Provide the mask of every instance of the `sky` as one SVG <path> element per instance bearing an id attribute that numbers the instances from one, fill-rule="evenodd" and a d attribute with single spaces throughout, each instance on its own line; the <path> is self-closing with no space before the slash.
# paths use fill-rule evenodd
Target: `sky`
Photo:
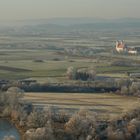
<path id="1" fill-rule="evenodd" d="M 83 17 L 104 18 L 132 18 L 140 18 L 140 0 L 0 0 L 0 21 L 15 20 L 44 19 L 51 18 L 70 17 Z"/>

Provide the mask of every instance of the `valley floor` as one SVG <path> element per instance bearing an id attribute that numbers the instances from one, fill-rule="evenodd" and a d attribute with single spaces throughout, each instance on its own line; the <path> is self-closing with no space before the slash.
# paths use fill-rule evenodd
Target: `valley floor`
<path id="1" fill-rule="evenodd" d="M 56 110 L 56 111 L 60 110 L 64 110 L 69 113 L 73 113 L 81 108 L 84 109 L 90 110 L 98 114 L 101 114 L 98 116 L 109 117 L 115 117 L 131 110 L 140 106 L 140 99 L 136 97 L 122 96 L 108 93 L 102 94 L 90 94 L 84 93 L 86 94 L 74 93 L 67 93 L 69 94 L 61 93 L 25 93 L 25 96 L 23 100 L 31 102 L 34 106 L 39 107 L 50 107 Z"/>

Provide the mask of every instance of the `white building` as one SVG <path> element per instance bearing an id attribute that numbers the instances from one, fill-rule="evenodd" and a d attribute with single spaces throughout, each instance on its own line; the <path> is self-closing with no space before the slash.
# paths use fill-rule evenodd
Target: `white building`
<path id="1" fill-rule="evenodd" d="M 129 48 L 128 51 L 129 54 L 137 54 L 138 53 L 136 49 L 134 48 Z"/>
<path id="2" fill-rule="evenodd" d="M 137 54 L 138 53 L 136 49 L 133 47 L 134 48 L 127 47 L 127 45 L 123 42 L 125 41 L 116 41 L 116 50 L 118 53 L 125 52 L 129 53 L 130 54 Z"/>
<path id="3" fill-rule="evenodd" d="M 125 43 L 122 41 L 116 41 L 116 51 L 120 53 L 121 52 L 122 52 L 126 51 L 126 47 L 127 48 Z"/>

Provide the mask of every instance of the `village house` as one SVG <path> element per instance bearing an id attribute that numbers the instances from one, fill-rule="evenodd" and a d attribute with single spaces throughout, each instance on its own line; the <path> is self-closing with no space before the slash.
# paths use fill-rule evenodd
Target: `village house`
<path id="1" fill-rule="evenodd" d="M 116 41 L 116 51 L 119 53 L 125 52 L 129 54 L 137 54 L 137 50 L 133 47 L 134 48 L 130 47 L 132 48 L 128 47 L 127 46 L 124 41 Z"/>

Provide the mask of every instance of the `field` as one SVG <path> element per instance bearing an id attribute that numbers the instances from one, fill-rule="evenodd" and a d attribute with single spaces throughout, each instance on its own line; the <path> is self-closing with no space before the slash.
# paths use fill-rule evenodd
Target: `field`
<path id="1" fill-rule="evenodd" d="M 124 29 L 118 28 L 107 27 L 98 28 L 86 25 L 82 26 L 81 25 L 77 26 L 63 27 L 45 26 L 40 25 L 36 26 L 27 26 L 8 31 L 3 29 L 0 33 L 0 80 L 4 79 L 14 81 L 14 80 L 29 79 L 37 80 L 38 83 L 54 83 L 58 86 L 60 83 L 64 84 L 69 82 L 78 83 L 82 82 L 78 79 L 80 81 L 68 80 L 66 74 L 67 68 L 71 66 L 77 69 L 84 68 L 92 68 L 96 71 L 97 80 L 95 77 L 95 82 L 93 86 L 97 85 L 101 90 L 104 85 L 110 87 L 108 86 L 120 85 L 114 80 L 119 81 L 129 79 L 128 72 L 140 72 L 140 51 L 139 28 L 130 28 L 124 27 Z M 115 116 L 132 109 L 140 104 L 138 99 L 134 97 L 130 97 L 120 96 L 112 94 L 93 94 L 81 93 L 83 94 L 61 93 L 58 94 L 54 93 L 26 93 L 24 99 L 26 101 L 31 101 L 34 105 L 41 106 L 46 106 L 48 105 L 57 108 L 70 110 L 69 113 L 71 113 L 82 108 L 86 108 L 106 116 Z M 131 47 L 135 47 L 139 50 L 137 55 L 121 54 L 117 53 L 115 49 L 115 41 L 120 39 L 125 41 L 127 45 Z M 122 61 L 121 65 L 116 65 Z M 114 82 L 114 85 L 110 85 Z M 114 62 L 118 62 L 117 64 Z"/>
<path id="2" fill-rule="evenodd" d="M 118 77 L 127 77 L 126 72 L 140 72 L 140 67 L 128 66 L 116 66 L 110 65 L 116 61 L 128 61 L 126 62 L 132 61 L 140 63 L 140 55 L 127 55 L 117 54 L 115 51 L 115 41 L 117 34 L 123 34 L 121 30 L 116 31 L 112 30 L 112 34 L 107 31 L 100 31 L 90 32 L 91 36 L 86 36 L 89 32 L 86 28 L 85 31 L 81 30 L 77 36 L 75 32 L 70 32 L 70 34 L 60 33 L 56 38 L 57 32 L 49 36 L 48 35 L 38 36 L 40 35 L 35 36 L 28 34 L 27 36 L 19 35 L 0 35 L 0 79 L 9 79 L 13 80 L 18 79 L 34 79 L 40 82 L 45 82 L 50 81 L 59 82 L 63 81 L 64 82 L 67 80 L 65 76 L 68 67 L 72 66 L 76 68 L 83 68 L 94 67 L 96 71 L 97 75 L 101 76 Z M 126 35 L 128 36 L 123 36 L 129 45 L 136 45 L 138 48 L 140 43 L 137 36 L 130 37 L 132 36 Z M 36 60 L 41 60 L 41 62 Z"/>
<path id="3" fill-rule="evenodd" d="M 137 107 L 140 105 L 140 99 L 135 97 L 119 96 L 120 95 L 111 94 L 105 93 L 107 94 L 89 94 L 85 93 L 81 94 L 75 93 L 76 94 L 71 93 L 65 94 L 67 93 L 25 93 L 25 95 L 24 100 L 27 101 L 34 103 L 32 104 L 38 107 L 52 107 L 57 109 L 58 110 L 66 110 L 69 114 L 70 112 L 72 113 L 82 108 L 85 109 L 95 112 L 101 116 L 108 117 L 112 117 L 121 115 L 121 114 Z"/>
<path id="4" fill-rule="evenodd" d="M 38 49 L 34 51 L 35 50 L 29 50 L 31 49 L 25 51 L 18 49 L 13 51 L 12 49 L 10 50 L 7 49 L 7 53 L 6 50 L 1 50 L 0 61 L 0 78 L 3 79 L 13 79 L 11 80 L 18 79 L 29 78 L 39 80 L 39 82 L 46 81 L 47 83 L 47 79 L 50 78 L 55 81 L 59 81 L 63 79 L 64 79 L 65 82 L 65 75 L 68 67 L 72 66 L 76 68 L 82 68 L 95 67 L 96 71 L 97 71 L 97 75 L 107 76 L 114 77 L 127 77 L 126 72 L 136 72 L 140 71 L 140 67 L 129 66 L 112 66 L 111 63 L 115 61 L 117 61 L 117 59 L 121 59 L 122 56 L 117 56 L 118 58 L 115 56 L 110 59 L 110 57 L 106 56 L 101 57 L 100 54 L 89 57 L 79 56 L 68 56 L 62 52 L 62 54 L 57 53 L 60 51 L 49 51 L 45 49 L 40 50 Z M 132 56 L 134 60 L 134 58 L 138 58 L 140 56 Z M 42 60 L 42 62 L 38 62 L 35 60 Z M 7 54 L 3 55 L 2 54 L 6 53 Z M 129 58 L 130 59 L 131 55 Z"/>

